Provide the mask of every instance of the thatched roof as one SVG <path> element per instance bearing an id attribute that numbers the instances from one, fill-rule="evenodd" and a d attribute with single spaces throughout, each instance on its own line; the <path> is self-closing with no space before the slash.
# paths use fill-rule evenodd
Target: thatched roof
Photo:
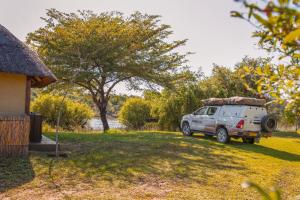
<path id="1" fill-rule="evenodd" d="M 12 73 L 19 74 L 23 74 L 28 76 L 32 78 L 32 87 L 43 87 L 57 80 L 53 73 L 47 68 L 43 62 L 39 59 L 38 55 L 22 42 L 18 39 L 4 27 L 0 24 L 0 72 Z"/>

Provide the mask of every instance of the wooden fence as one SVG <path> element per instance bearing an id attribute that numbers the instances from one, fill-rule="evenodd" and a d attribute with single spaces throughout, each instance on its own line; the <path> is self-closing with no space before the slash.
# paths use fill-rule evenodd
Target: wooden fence
<path id="1" fill-rule="evenodd" d="M 28 153 L 29 136 L 30 128 L 30 117 L 28 116 L 1 116 L 0 114 L 0 155 L 3 156 L 14 156 L 27 155 Z"/>

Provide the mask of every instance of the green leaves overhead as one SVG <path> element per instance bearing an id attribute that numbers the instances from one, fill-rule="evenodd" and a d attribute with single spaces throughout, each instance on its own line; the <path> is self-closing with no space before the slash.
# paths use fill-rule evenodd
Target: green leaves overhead
<path id="1" fill-rule="evenodd" d="M 290 5 L 289 1 L 283 0 L 278 0 L 276 1 L 261 1 L 264 3 L 257 4 L 250 1 L 243 1 L 244 6 L 248 9 L 248 13 L 243 13 L 236 11 L 231 12 L 236 14 L 232 16 L 241 18 L 249 22 L 257 28 L 257 31 L 253 32 L 253 36 L 259 39 L 259 45 L 264 49 L 270 52 L 272 51 L 276 51 L 281 53 L 285 56 L 290 56 L 296 53 L 293 48 L 299 49 L 299 45 L 295 43 L 299 38 L 300 16 L 299 8 Z"/>
<path id="2" fill-rule="evenodd" d="M 260 78 L 257 82 L 257 90 L 261 93 L 267 94 L 279 102 L 283 103 L 300 102 L 300 55 L 300 20 L 299 1 L 280 0 L 272 1 L 261 1 L 261 3 L 251 3 L 247 0 L 242 3 L 248 10 L 248 18 L 244 16 L 244 14 L 240 13 L 242 19 L 246 20 L 256 27 L 258 29 L 253 34 L 253 36 L 259 39 L 258 45 L 262 48 L 269 52 L 274 52 L 279 58 L 279 60 L 284 60 L 285 64 L 271 65 L 264 65 L 254 69 L 245 68 L 245 72 L 248 74 L 255 74 Z"/>
<path id="3" fill-rule="evenodd" d="M 290 32 L 286 37 L 285 35 L 284 42 L 285 44 L 294 43 L 292 42 L 297 42 L 300 38 L 300 28 L 299 28 L 295 30 Z"/>

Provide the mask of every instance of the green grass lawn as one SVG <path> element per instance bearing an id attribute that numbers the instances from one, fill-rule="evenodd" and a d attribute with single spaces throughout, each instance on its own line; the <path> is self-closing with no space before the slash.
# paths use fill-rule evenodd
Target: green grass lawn
<path id="1" fill-rule="evenodd" d="M 219 144 L 215 140 L 196 135 L 195 137 L 183 137 L 181 133 L 171 132 L 112 132 L 108 134 L 86 133 L 64 133 L 59 136 L 64 149 L 70 151 L 71 155 L 67 158 L 61 158 L 57 160 L 48 157 L 42 153 L 31 153 L 28 159 L 8 159 L 0 158 L 0 199 L 9 197 L 13 199 L 148 199 L 257 199 L 258 195 L 253 189 L 241 189 L 241 183 L 246 180 L 251 180 L 267 188 L 273 186 L 277 187 L 282 191 L 283 199 L 293 199 L 300 194 L 300 135 L 295 133 L 276 133 L 272 138 L 262 139 L 261 143 L 253 145 L 241 143 L 238 139 L 227 145 Z M 46 136 L 54 138 L 54 134 L 50 133 Z"/>

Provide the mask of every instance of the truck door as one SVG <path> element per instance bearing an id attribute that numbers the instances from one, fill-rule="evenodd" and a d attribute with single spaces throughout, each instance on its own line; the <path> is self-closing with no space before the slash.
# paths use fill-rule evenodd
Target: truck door
<path id="1" fill-rule="evenodd" d="M 207 107 L 203 107 L 194 112 L 192 117 L 191 128 L 192 130 L 201 131 L 204 129 L 203 122 L 203 118 L 206 113 Z"/>
<path id="2" fill-rule="evenodd" d="M 215 133 L 216 129 L 216 117 L 218 109 L 218 107 L 214 106 L 209 106 L 204 116 L 203 117 L 203 121 L 204 131 L 206 132 Z"/>

